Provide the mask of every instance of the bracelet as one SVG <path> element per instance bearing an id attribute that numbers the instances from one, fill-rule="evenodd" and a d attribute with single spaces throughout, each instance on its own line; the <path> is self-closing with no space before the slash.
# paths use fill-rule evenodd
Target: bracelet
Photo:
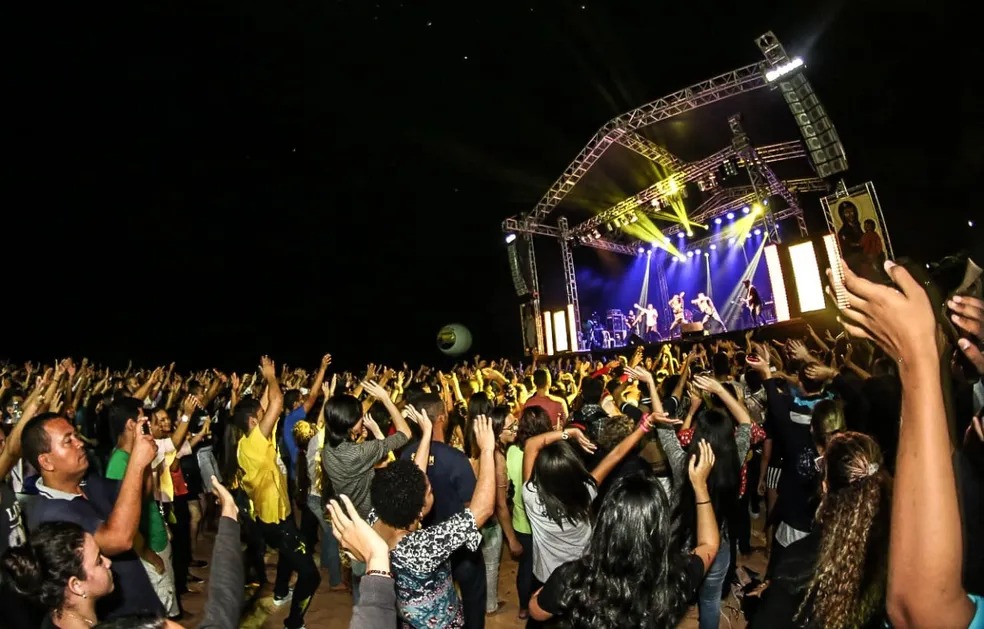
<path id="1" fill-rule="evenodd" d="M 695 504 L 699 506 L 700 505 L 709 504 L 712 502 L 709 500 L 706 501 L 698 502 Z"/>
<path id="2" fill-rule="evenodd" d="M 649 419 L 650 414 L 646 414 L 640 421 L 638 427 L 640 429 L 647 434 L 650 430 L 650 426 L 648 422 L 648 417 Z"/>
<path id="3" fill-rule="evenodd" d="M 367 576 L 381 576 L 392 579 L 394 578 L 392 573 L 387 571 L 379 570 L 367 570 L 365 574 Z"/>

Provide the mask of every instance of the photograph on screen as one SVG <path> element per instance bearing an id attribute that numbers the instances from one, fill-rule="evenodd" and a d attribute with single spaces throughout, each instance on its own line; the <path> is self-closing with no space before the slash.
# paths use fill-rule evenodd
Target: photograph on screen
<path id="1" fill-rule="evenodd" d="M 836 235 L 842 258 L 854 273 L 869 280 L 881 282 L 884 278 L 883 264 L 886 259 L 892 258 L 891 246 L 883 216 L 873 186 L 870 182 L 850 190 L 847 195 L 825 197 L 822 201 L 828 221 Z"/>

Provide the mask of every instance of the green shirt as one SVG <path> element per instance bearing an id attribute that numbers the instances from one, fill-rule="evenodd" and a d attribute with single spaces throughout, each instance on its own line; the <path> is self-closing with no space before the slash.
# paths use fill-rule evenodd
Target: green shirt
<path id="1" fill-rule="evenodd" d="M 511 445 L 507 451 L 506 460 L 507 476 L 514 489 L 512 520 L 514 531 L 526 534 L 531 534 L 531 526 L 528 520 L 523 499 L 522 487 L 523 463 L 524 451 L 516 445 Z"/>
<path id="2" fill-rule="evenodd" d="M 141 511 L 139 530 L 151 550 L 158 553 L 164 550 L 168 543 L 168 538 L 166 526 L 157 504 L 151 496 L 145 503 Z M 112 453 L 106 469 L 106 478 L 115 480 L 122 480 L 128 463 L 130 454 L 116 447 Z"/>

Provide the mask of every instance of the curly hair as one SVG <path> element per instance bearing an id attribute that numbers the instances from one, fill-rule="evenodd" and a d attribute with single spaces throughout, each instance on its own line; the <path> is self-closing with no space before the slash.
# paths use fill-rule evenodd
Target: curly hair
<path id="1" fill-rule="evenodd" d="M 843 432 L 832 436 L 825 451 L 824 459 L 826 491 L 817 512 L 820 540 L 816 569 L 797 615 L 800 620 L 810 618 L 810 625 L 833 629 L 864 626 L 884 607 L 887 578 L 887 565 L 891 502 L 891 477 L 884 468 L 882 454 L 876 442 L 869 436 L 855 432 Z"/>
<path id="2" fill-rule="evenodd" d="M 617 445 L 634 431 L 635 427 L 635 423 L 632 419 L 625 415 L 619 415 L 607 418 L 600 431 L 597 440 L 598 444 L 604 451 L 609 452 L 614 449 Z"/>
<path id="3" fill-rule="evenodd" d="M 42 524 L 32 533 L 28 543 L 21 546 L 8 548 L 0 560 L 0 581 L 8 583 L 18 594 L 40 602 L 44 608 L 60 612 L 65 602 L 65 589 L 72 578 L 86 580 L 83 556 L 83 548 L 86 532 L 77 524 L 65 522 L 50 522 Z"/>
<path id="4" fill-rule="evenodd" d="M 405 529 L 411 526 L 419 517 L 425 502 L 428 481 L 424 473 L 411 461 L 399 459 L 376 471 L 370 487 L 371 502 L 377 516 L 385 523 L 397 528 Z"/>

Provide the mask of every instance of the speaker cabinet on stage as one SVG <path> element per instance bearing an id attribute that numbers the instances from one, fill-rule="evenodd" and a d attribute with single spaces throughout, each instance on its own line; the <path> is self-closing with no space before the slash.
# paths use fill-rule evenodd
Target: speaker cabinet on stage
<path id="1" fill-rule="evenodd" d="M 704 336 L 704 327 L 702 322 L 695 322 L 693 323 L 685 323 L 681 324 L 681 337 L 686 339 Z"/>
<path id="2" fill-rule="evenodd" d="M 633 347 L 646 345 L 646 341 L 639 335 L 632 333 L 627 340 L 627 345 Z"/>

